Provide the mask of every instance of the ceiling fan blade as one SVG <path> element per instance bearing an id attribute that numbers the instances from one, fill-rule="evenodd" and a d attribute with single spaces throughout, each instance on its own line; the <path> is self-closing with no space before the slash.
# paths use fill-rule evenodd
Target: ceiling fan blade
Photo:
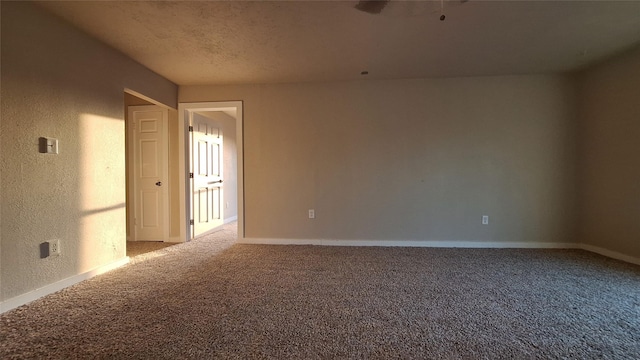
<path id="1" fill-rule="evenodd" d="M 390 0 L 361 0 L 356 4 L 355 8 L 361 11 L 366 12 L 372 14 L 380 14 L 389 1 Z"/>

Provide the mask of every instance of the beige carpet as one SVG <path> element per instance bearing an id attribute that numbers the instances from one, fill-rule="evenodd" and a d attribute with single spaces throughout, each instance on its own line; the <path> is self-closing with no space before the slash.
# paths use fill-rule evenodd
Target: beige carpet
<path id="1" fill-rule="evenodd" d="M 30 359 L 171 359 L 250 358 L 335 359 L 371 358 L 496 359 L 640 359 L 640 267 L 601 257 L 584 251 L 552 250 L 385 248 L 233 245 L 234 231 L 229 228 L 199 240 L 162 249 L 123 268 L 92 279 L 0 316 L 0 358 Z"/>

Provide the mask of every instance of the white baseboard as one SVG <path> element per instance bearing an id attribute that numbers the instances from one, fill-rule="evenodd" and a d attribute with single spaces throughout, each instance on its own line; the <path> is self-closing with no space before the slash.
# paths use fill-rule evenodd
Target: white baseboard
<path id="1" fill-rule="evenodd" d="M 640 258 L 638 258 L 595 246 L 585 244 L 573 243 L 518 242 L 493 242 L 471 241 L 414 241 L 400 240 L 396 241 L 390 240 L 337 240 L 315 239 L 286 239 L 264 238 L 240 238 L 237 243 L 250 244 L 287 245 L 307 245 L 330 246 L 368 246 L 391 247 L 423 247 L 446 248 L 519 248 L 542 249 L 580 249 L 630 263 L 640 265 Z"/>
<path id="2" fill-rule="evenodd" d="M 224 224 L 226 224 L 230 223 L 234 221 L 237 221 L 238 217 L 237 215 L 235 216 L 234 216 L 227 218 L 224 219 Z"/>
<path id="3" fill-rule="evenodd" d="M 560 249 L 571 249 L 578 248 L 578 244 L 570 243 L 543 243 L 521 242 L 493 242 L 471 241 L 431 241 L 409 240 L 338 240 L 316 239 L 280 239 L 258 238 L 244 238 L 238 240 L 238 243 L 251 244 L 293 245 L 308 245 L 331 246 L 366 246 L 389 247 L 424 247 L 447 248 L 537 248 Z"/>
<path id="4" fill-rule="evenodd" d="M 638 265 L 640 265 L 640 258 L 638 258 L 620 253 L 595 246 L 586 244 L 579 244 L 577 248 L 596 253 L 608 257 L 619 260 Z"/>
<path id="5" fill-rule="evenodd" d="M 0 303 L 0 314 L 26 304 L 42 297 L 53 293 L 80 282 L 120 267 L 129 263 L 129 257 L 124 258 L 119 260 L 96 268 L 81 274 L 75 275 L 21 295 L 11 298 Z"/>

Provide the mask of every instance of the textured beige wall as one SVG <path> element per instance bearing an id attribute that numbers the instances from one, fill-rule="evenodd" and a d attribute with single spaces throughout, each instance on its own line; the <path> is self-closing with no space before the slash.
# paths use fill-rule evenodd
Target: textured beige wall
<path id="1" fill-rule="evenodd" d="M 591 69 L 581 75 L 580 80 L 581 103 L 579 108 L 580 138 L 579 178 L 580 190 L 579 214 L 580 218 L 579 238 L 581 242 L 613 251 L 640 259 L 640 47 L 633 51 Z"/>
<path id="2" fill-rule="evenodd" d="M 572 80 L 559 76 L 515 76 L 503 77 L 345 82 L 341 83 L 238 86 L 180 86 L 179 102 L 244 100 L 245 229 L 247 238 L 484 241 L 511 242 L 572 242 L 575 229 L 575 94 Z M 480 219 L 484 213 L 491 217 L 490 226 L 482 226 Z M 316 220 L 307 219 L 307 211 L 310 207 L 316 210 Z"/>
<path id="3" fill-rule="evenodd" d="M 6 300 L 55 282 L 122 259 L 125 255 L 125 135 L 123 90 L 128 88 L 175 108 L 178 88 L 172 83 L 42 11 L 33 4 L 17 2 L 2 2 L 1 19 L 2 102 L 1 107 L 1 209 L 2 226 L 0 230 L 1 270 L 0 300 Z M 39 154 L 37 141 L 40 136 L 58 137 L 60 144 L 60 155 Z M 60 238 L 62 256 L 39 259 L 39 243 Z"/>

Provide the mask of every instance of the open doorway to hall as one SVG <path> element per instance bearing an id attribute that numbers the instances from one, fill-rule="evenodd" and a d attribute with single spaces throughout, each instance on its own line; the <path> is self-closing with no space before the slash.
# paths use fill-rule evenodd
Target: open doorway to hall
<path id="1" fill-rule="evenodd" d="M 237 177 L 235 132 L 236 112 L 231 110 L 219 111 L 194 111 L 191 115 L 191 124 L 189 128 L 191 167 L 189 178 L 192 185 L 192 235 L 194 239 L 221 228 L 224 224 L 237 220 Z"/>
<path id="2" fill-rule="evenodd" d="M 180 167 L 184 172 L 184 177 L 181 177 L 181 234 L 188 240 L 208 235 L 230 225 L 236 227 L 238 236 L 243 237 L 243 200 L 242 157 L 242 102 L 238 101 L 225 102 L 193 103 L 179 103 L 179 116 L 181 163 Z"/>

